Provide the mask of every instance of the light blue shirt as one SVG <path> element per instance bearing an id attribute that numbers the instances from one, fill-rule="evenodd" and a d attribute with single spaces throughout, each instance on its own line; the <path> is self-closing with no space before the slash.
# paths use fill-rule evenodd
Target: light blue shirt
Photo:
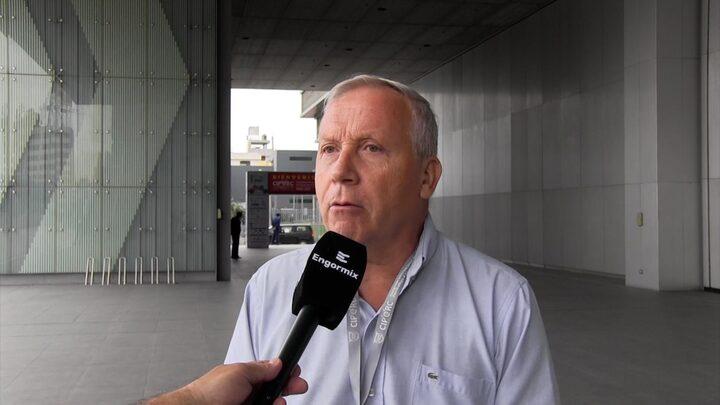
<path id="1" fill-rule="evenodd" d="M 559 404 L 559 397 L 550 352 L 538 306 L 528 281 L 508 266 L 469 247 L 449 240 L 437 231 L 428 216 L 406 280 L 402 288 L 373 380 L 367 404 Z M 243 362 L 277 357 L 295 319 L 291 312 L 292 294 L 313 248 L 309 246 L 274 258 L 262 266 L 249 282 L 225 363 Z M 350 382 L 347 325 L 345 320 L 333 331 L 318 327 L 299 363 L 310 388 L 305 395 L 286 397 L 288 404 L 356 404 Z M 378 314 L 361 298 L 359 302 L 363 352 L 361 366 L 365 368 Z"/>

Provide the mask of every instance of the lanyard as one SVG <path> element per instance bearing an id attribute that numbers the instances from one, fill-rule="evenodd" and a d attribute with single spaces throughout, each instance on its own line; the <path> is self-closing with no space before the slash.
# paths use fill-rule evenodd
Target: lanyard
<path id="1" fill-rule="evenodd" d="M 351 384 L 354 396 L 360 405 L 364 404 L 367 400 L 372 382 L 377 368 L 387 332 L 395 309 L 397 300 L 415 255 L 411 255 L 399 272 L 382 306 L 376 325 L 372 343 L 369 348 L 368 364 L 361 370 L 361 338 L 362 332 L 359 327 L 358 318 L 359 309 L 357 294 L 353 299 L 349 307 L 347 320 L 349 355 L 349 369 Z"/>

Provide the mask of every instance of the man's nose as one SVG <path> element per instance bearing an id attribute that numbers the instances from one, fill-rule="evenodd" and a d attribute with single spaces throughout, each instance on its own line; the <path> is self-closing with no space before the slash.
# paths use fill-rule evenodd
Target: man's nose
<path id="1" fill-rule="evenodd" d="M 352 184 L 357 183 L 358 179 L 359 179 L 355 162 L 355 157 L 353 151 L 349 150 L 349 148 L 344 148 L 340 153 L 337 160 L 335 161 L 333 169 L 333 181 L 340 183 L 348 183 Z"/>

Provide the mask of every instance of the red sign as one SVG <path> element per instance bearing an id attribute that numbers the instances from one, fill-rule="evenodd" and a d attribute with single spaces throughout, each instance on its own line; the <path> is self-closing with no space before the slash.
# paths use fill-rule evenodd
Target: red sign
<path id="1" fill-rule="evenodd" d="M 268 194 L 315 194 L 314 172 L 268 172 Z"/>

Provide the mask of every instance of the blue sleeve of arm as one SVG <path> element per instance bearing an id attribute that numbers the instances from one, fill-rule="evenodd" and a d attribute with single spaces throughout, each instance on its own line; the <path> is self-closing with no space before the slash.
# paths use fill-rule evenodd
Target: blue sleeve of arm
<path id="1" fill-rule="evenodd" d="M 547 338 L 536 299 L 527 282 L 522 282 L 502 310 L 504 314 L 500 316 L 501 323 L 496 338 L 496 362 L 497 378 L 496 404 L 560 404 L 559 395 Z"/>
<path id="2" fill-rule="evenodd" d="M 248 282 L 246 287 L 243 302 L 224 363 L 226 364 L 253 361 L 257 361 L 257 354 L 259 350 L 256 346 L 257 326 L 253 319 L 253 312 L 259 310 L 261 305 L 257 301 L 257 297 L 260 293 L 257 287 L 255 277 Z"/>

